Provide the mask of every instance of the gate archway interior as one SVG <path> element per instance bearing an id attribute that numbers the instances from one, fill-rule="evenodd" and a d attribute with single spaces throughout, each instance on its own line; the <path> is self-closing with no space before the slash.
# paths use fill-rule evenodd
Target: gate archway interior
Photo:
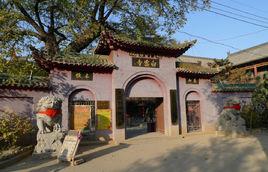
<path id="1" fill-rule="evenodd" d="M 84 89 L 80 89 L 75 91 L 69 96 L 69 115 L 70 129 L 78 130 L 82 130 L 84 134 L 95 132 L 95 103 L 93 93 L 88 90 Z"/>
<path id="2" fill-rule="evenodd" d="M 193 132 L 201 131 L 201 119 L 200 102 L 200 95 L 195 91 L 191 91 L 193 92 L 189 92 L 186 96 L 186 111 L 187 127 L 187 131 L 188 133 Z"/>
<path id="3" fill-rule="evenodd" d="M 155 80 L 151 78 L 146 77 L 142 77 L 133 81 L 127 86 L 126 91 L 126 110 L 125 121 L 126 123 L 125 127 L 126 134 L 126 138 L 131 138 L 143 134 L 150 132 L 159 132 L 164 133 L 164 107 L 163 103 L 164 97 L 163 92 L 159 83 Z"/>

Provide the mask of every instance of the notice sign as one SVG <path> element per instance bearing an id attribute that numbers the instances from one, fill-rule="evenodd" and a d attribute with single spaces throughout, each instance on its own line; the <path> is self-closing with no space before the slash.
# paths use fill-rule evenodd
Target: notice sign
<path id="1" fill-rule="evenodd" d="M 58 160 L 61 161 L 73 161 L 79 144 L 80 143 L 81 135 L 80 131 L 74 130 L 70 130 L 66 136 L 64 140 L 63 144 L 60 151 L 58 155 Z"/>
<path id="2" fill-rule="evenodd" d="M 86 127 L 87 127 L 89 120 L 90 122 L 91 116 L 91 106 L 89 105 L 74 105 L 73 118 L 73 128 L 76 130 L 81 130 L 85 128 Z"/>
<path id="3" fill-rule="evenodd" d="M 97 129 L 100 130 L 106 130 L 111 129 L 111 109 L 97 109 Z"/>

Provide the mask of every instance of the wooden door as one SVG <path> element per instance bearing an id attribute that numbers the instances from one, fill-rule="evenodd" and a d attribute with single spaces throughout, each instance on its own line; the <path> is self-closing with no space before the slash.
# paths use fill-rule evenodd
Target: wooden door
<path id="1" fill-rule="evenodd" d="M 155 109 L 156 111 L 156 131 L 163 133 L 164 133 L 164 113 L 163 106 L 163 102 Z"/>
<path id="2" fill-rule="evenodd" d="M 200 106 L 200 101 L 186 101 L 186 108 L 187 124 L 187 132 L 200 131 L 201 129 L 201 123 Z"/>
<path id="3" fill-rule="evenodd" d="M 71 128 L 75 130 L 81 130 L 85 128 L 90 126 L 91 116 L 91 106 L 89 105 L 78 105 L 77 104 L 73 105 L 73 107 L 72 122 L 71 120 L 72 125 Z"/>

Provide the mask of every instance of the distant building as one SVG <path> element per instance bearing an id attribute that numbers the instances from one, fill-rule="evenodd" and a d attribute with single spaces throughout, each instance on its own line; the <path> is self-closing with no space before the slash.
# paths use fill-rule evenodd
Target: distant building
<path id="1" fill-rule="evenodd" d="M 255 77 L 257 76 L 261 76 L 268 71 L 268 42 L 243 50 L 231 54 L 227 57 L 230 62 L 233 63 L 234 67 L 237 68 L 245 69 L 247 72 L 252 73 Z"/>

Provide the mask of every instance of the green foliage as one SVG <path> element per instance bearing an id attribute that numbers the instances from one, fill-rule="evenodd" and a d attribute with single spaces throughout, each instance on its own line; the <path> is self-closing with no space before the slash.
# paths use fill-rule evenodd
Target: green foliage
<path id="1" fill-rule="evenodd" d="M 0 73 L 3 74 L 3 73 L 6 74 L 13 76 L 19 77 L 28 76 L 48 76 L 48 73 L 42 69 L 38 67 L 36 63 L 27 59 L 28 58 L 19 57 L 21 58 L 10 59 L 12 60 L 7 60 L 3 58 L 0 58 Z"/>
<path id="2" fill-rule="evenodd" d="M 215 69 L 219 71 L 221 71 L 210 80 L 215 83 L 221 81 L 226 81 L 230 74 L 232 67 L 232 63 L 227 59 L 214 59 L 214 61 L 210 66 Z"/>
<path id="3" fill-rule="evenodd" d="M 246 127 L 252 129 L 261 128 L 262 126 L 262 122 L 260 114 L 259 114 L 253 110 L 255 109 L 254 108 L 252 104 L 247 105 L 243 106 L 242 110 L 241 111 L 241 116 L 245 119 L 246 125 Z"/>
<path id="4" fill-rule="evenodd" d="M 254 78 L 254 76 L 251 71 L 248 71 L 242 68 L 233 68 L 233 64 L 227 59 L 215 59 L 213 64 L 211 66 L 214 68 L 218 68 L 216 69 L 220 70 L 219 74 L 212 78 L 212 82 L 216 83 L 219 82 L 224 82 L 230 84 L 238 84 L 255 83 L 255 82 L 257 79 L 258 78 Z"/>
<path id="5" fill-rule="evenodd" d="M 172 40 L 167 41 L 174 32 L 186 23 L 186 14 L 194 10 L 201 10 L 209 7 L 209 0 L 125 0 L 80 0 L 76 1 L 70 0 L 26 0 L 22 1 L 16 0 L 0 0 L 0 53 L 8 57 L 12 56 L 13 52 L 25 54 L 28 49 L 29 44 L 34 45 L 38 48 L 44 48 L 49 54 L 54 55 L 58 52 L 65 49 L 76 52 L 80 52 L 96 41 L 102 30 L 107 29 L 126 34 L 134 39 L 140 40 L 147 40 L 157 42 L 168 42 L 171 44 L 177 44 Z"/>
<path id="6" fill-rule="evenodd" d="M 27 117 L 18 115 L 14 113 L 10 113 L 2 112 L 0 115 L 0 145 L 1 145 L 0 149 L 5 149 L 6 147 L 17 146 L 18 146 L 19 142 L 22 140 L 25 135 L 30 134 L 34 132 L 34 128 L 29 118 Z"/>
<path id="7" fill-rule="evenodd" d="M 251 100 L 252 104 L 244 106 L 242 110 L 242 116 L 245 118 L 247 127 L 252 128 L 268 128 L 268 80 L 265 75 L 263 79 L 264 80 L 259 80 L 257 84 L 257 86 L 252 95 L 252 99 Z"/>

